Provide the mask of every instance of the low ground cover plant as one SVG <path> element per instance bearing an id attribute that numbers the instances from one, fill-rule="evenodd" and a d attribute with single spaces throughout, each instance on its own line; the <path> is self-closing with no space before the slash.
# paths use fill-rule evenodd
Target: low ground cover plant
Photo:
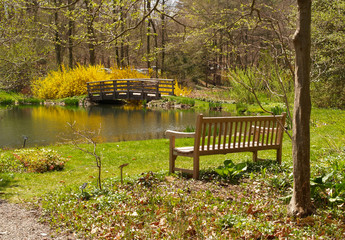
<path id="1" fill-rule="evenodd" d="M 80 238 L 101 239 L 285 239 L 308 239 L 312 238 L 339 239 L 345 236 L 345 220 L 342 215 L 345 209 L 341 208 L 334 209 L 322 208 L 318 209 L 318 214 L 302 219 L 289 218 L 286 214 L 286 197 L 291 191 L 280 191 L 281 185 L 272 184 L 271 178 L 279 179 L 291 171 L 284 167 L 280 167 L 271 161 L 265 161 L 261 163 L 250 163 L 238 183 L 220 182 L 216 179 L 210 180 L 197 181 L 183 177 L 169 176 L 164 173 L 157 173 L 147 172 L 123 184 L 113 178 L 106 179 L 102 192 L 93 184 L 88 184 L 86 189 L 82 190 L 78 186 L 61 188 L 44 196 L 41 203 L 44 210 L 44 216 L 58 231 L 65 229 L 78 232 Z M 209 173 L 205 172 L 201 176 L 204 180 L 209 178 Z"/>
<path id="2" fill-rule="evenodd" d="M 21 172 L 42 173 L 50 171 L 57 171 L 63 169 L 67 160 L 67 159 L 63 157 L 53 150 L 44 148 L 39 149 L 22 149 L 14 150 L 12 154 L 0 154 L 0 167 L 1 165 L 0 172 Z"/>

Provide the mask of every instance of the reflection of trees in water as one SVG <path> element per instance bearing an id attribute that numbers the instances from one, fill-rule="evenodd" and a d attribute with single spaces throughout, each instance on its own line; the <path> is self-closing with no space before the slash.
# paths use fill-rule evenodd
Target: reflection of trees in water
<path id="1" fill-rule="evenodd" d="M 195 117 L 196 113 L 189 111 L 185 112 L 169 110 L 156 111 L 145 109 L 140 109 L 133 107 L 122 107 L 109 105 L 105 106 L 96 106 L 88 108 L 75 108 L 56 106 L 30 106 L 20 107 L 14 106 L 12 110 L 5 110 L 0 108 L 0 114 L 3 118 L 1 122 L 2 132 L 4 135 L 0 140 L 0 145 L 13 146 L 22 146 L 22 135 L 30 136 L 29 146 L 53 144 L 60 142 L 63 143 L 70 132 L 67 126 L 68 121 L 70 123 L 76 122 L 80 130 L 97 130 L 101 125 L 101 133 L 97 142 L 107 142 L 151 139 L 163 138 L 165 129 L 184 130 L 186 126 L 193 126 L 195 123 Z"/>

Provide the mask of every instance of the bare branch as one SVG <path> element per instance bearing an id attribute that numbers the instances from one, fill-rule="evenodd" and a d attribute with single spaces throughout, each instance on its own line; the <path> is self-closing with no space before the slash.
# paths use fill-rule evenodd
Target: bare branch
<path id="1" fill-rule="evenodd" d="M 145 14 L 142 18 L 137 24 L 132 27 L 130 27 L 126 29 L 117 35 L 113 37 L 113 38 L 103 42 L 104 43 L 110 43 L 121 37 L 126 34 L 126 33 L 139 27 L 151 14 L 153 12 L 157 10 L 157 7 L 159 3 L 159 0 L 157 0 L 155 4 L 151 10 Z"/>

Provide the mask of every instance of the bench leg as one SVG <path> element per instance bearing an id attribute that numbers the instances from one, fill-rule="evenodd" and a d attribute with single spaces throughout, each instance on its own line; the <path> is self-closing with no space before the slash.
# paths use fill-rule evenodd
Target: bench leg
<path id="1" fill-rule="evenodd" d="M 257 158 L 258 160 L 257 155 L 257 151 L 253 151 L 253 162 L 257 162 Z"/>
<path id="2" fill-rule="evenodd" d="M 170 173 L 174 173 L 175 171 L 175 163 L 177 156 L 175 155 L 173 155 L 172 151 L 171 151 L 169 159 L 169 171 Z"/>
<path id="3" fill-rule="evenodd" d="M 200 179 L 199 178 L 199 156 L 194 156 L 193 159 L 193 178 L 196 180 Z"/>
<path id="4" fill-rule="evenodd" d="M 279 148 L 277 151 L 277 160 L 279 164 L 281 164 L 282 156 L 282 148 Z"/>
<path id="5" fill-rule="evenodd" d="M 171 136 L 169 140 L 169 171 L 170 173 L 174 173 L 175 167 L 175 161 L 177 157 L 177 155 L 174 155 L 173 150 L 175 147 L 175 137 L 173 136 Z"/>

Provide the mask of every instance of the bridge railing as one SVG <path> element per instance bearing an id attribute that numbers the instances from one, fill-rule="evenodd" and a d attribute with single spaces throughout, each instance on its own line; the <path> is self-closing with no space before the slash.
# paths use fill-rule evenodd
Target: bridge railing
<path id="1" fill-rule="evenodd" d="M 174 80 L 170 79 L 119 79 L 115 80 L 109 80 L 93 82 L 87 82 L 87 88 L 88 94 L 91 101 L 114 100 L 118 99 L 141 100 L 148 100 L 159 99 L 163 95 L 174 95 Z"/>

